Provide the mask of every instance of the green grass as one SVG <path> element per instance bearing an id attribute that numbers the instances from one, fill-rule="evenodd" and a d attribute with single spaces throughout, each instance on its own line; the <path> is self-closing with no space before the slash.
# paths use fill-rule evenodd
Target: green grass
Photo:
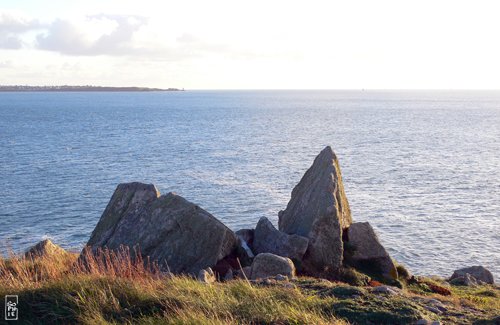
<path id="1" fill-rule="evenodd" d="M 251 283 L 245 280 L 237 280 L 207 285 L 187 277 L 162 275 L 155 267 L 145 267 L 141 259 L 130 259 L 126 252 L 111 254 L 103 252 L 100 257 L 90 258 L 84 263 L 76 263 L 78 257 L 73 254 L 31 260 L 14 256 L 7 260 L 0 259 L 0 295 L 15 294 L 19 295 L 19 313 L 21 323 L 33 324 L 289 324 L 410 324 L 421 318 L 459 324 L 493 324 L 500 308 L 500 290 L 490 285 L 475 288 L 451 287 L 452 296 L 441 296 L 425 290 L 425 282 L 408 284 L 400 295 L 386 296 L 373 294 L 365 284 L 358 286 L 312 278 L 301 277 L 292 281 L 295 286 L 284 287 L 283 282 L 269 283 Z M 438 299 L 444 303 L 449 312 L 444 314 L 435 314 L 424 308 L 430 299 Z M 425 279 L 437 284 L 445 285 L 437 280 Z"/>

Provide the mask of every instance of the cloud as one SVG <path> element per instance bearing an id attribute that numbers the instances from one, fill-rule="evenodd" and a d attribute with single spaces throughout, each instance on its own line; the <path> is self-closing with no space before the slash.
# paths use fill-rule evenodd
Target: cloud
<path id="1" fill-rule="evenodd" d="M 3 68 L 9 68 L 13 67 L 12 61 L 8 60 L 6 61 L 0 61 L 0 69 Z"/>
<path id="2" fill-rule="evenodd" d="M 143 26 L 147 24 L 147 18 L 138 16 L 97 15 L 97 16 L 87 16 L 87 22 L 110 21 L 114 23 L 114 28 L 108 33 L 102 34 L 94 40 L 79 27 L 69 21 L 58 19 L 51 24 L 46 32 L 38 35 L 36 39 L 36 47 L 39 49 L 58 52 L 63 54 L 72 55 L 90 56 L 99 55 L 128 55 L 146 50 L 143 48 L 134 46 L 133 37 L 136 32 Z"/>
<path id="3" fill-rule="evenodd" d="M 178 61 L 209 56 L 220 56 L 236 59 L 250 59 L 263 56 L 250 49 L 239 48 L 227 43 L 218 41 L 208 41 L 190 33 L 179 33 L 177 37 L 169 31 L 168 36 L 164 35 L 158 25 L 149 25 L 149 18 L 135 15 L 111 15 L 107 14 L 91 15 L 70 20 L 66 18 L 58 18 L 49 23 L 43 24 L 37 20 L 4 13 L 0 15 L 0 49 L 19 49 L 30 48 L 77 57 L 105 56 L 126 57 L 139 61 Z"/>
<path id="4" fill-rule="evenodd" d="M 2 12 L 0 15 L 0 31 L 3 33 L 20 33 L 36 29 L 42 28 L 44 26 L 38 20 L 25 17 L 21 16 L 16 16 L 10 13 L 6 12 Z"/>
<path id="5" fill-rule="evenodd" d="M 15 15 L 5 12 L 0 12 L 0 49 L 19 49 L 23 47 L 23 43 L 21 35 L 26 32 L 43 28 L 43 25 L 37 20 Z"/>

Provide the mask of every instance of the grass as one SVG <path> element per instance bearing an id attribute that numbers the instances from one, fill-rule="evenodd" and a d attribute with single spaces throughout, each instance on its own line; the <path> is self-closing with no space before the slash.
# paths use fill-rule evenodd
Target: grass
<path id="1" fill-rule="evenodd" d="M 145 260 L 141 256 L 124 249 L 117 252 L 100 251 L 96 255 L 87 253 L 80 260 L 76 254 L 67 254 L 36 258 L 12 255 L 7 259 L 0 259 L 0 295 L 14 294 L 19 296 L 19 315 L 21 323 L 33 324 L 291 324 L 410 324 L 421 318 L 440 320 L 446 323 L 483 324 L 493 323 L 500 306 L 499 289 L 492 286 L 484 286 L 475 288 L 451 287 L 452 296 L 443 296 L 426 290 L 425 283 L 414 283 L 406 286 L 401 295 L 387 296 L 373 294 L 366 284 L 356 286 L 345 283 L 302 277 L 292 281 L 293 286 L 284 286 L 282 282 L 268 283 L 251 283 L 245 280 L 236 280 L 208 285 L 187 277 L 170 275 L 160 272 L 156 265 Z M 425 308 L 429 299 L 440 299 L 451 313 L 445 314 L 434 314 Z"/>

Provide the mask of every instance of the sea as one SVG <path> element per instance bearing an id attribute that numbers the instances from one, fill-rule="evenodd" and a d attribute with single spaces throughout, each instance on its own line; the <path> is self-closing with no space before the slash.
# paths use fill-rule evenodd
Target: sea
<path id="1" fill-rule="evenodd" d="M 380 240 L 394 258 L 415 274 L 449 276 L 456 268 L 482 264 L 500 278 L 500 91 L 275 90 L 215 91 L 194 90 L 181 92 L 0 92 L 0 252 L 21 252 L 42 239 L 49 238 L 67 249 L 78 251 L 84 246 L 118 184 L 135 181 L 155 184 L 163 194 L 172 191 L 201 206 L 234 230 L 254 227 L 261 216 L 266 216 L 277 226 L 278 212 L 286 207 L 293 188 L 321 150 L 329 144 L 338 156 L 354 221 L 368 221 L 375 228 Z"/>

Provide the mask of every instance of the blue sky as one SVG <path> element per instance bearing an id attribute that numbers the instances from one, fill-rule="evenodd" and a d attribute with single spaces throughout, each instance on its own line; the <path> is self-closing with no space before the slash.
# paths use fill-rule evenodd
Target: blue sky
<path id="1" fill-rule="evenodd" d="M 391 0 L 315 1 L 194 1 L 133 1 L 127 0 L 49 1 L 0 1 L 0 84 L 62 84 L 131 85 L 159 87 L 184 87 L 190 89 L 266 89 L 298 88 L 357 89 L 361 88 L 412 89 L 500 89 L 500 47 L 498 40 L 500 5 L 495 1 L 396 1 Z"/>

